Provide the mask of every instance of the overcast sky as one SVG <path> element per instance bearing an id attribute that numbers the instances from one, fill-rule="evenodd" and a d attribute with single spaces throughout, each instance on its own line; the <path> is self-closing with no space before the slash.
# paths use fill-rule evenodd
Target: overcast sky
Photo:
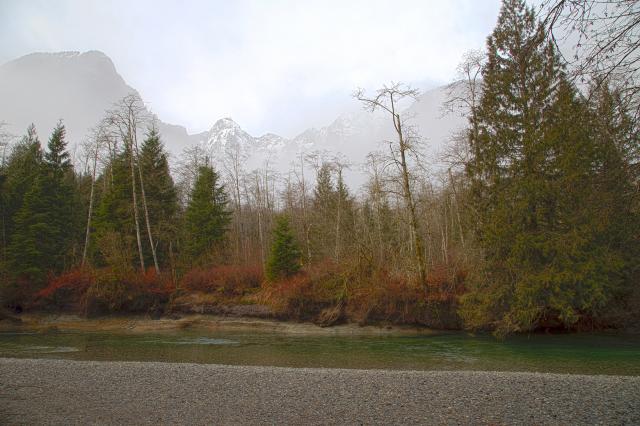
<path id="1" fill-rule="evenodd" d="M 291 137 L 308 127 L 326 125 L 341 112 L 356 107 L 350 95 L 356 87 L 374 88 L 390 80 L 408 82 L 424 88 L 446 83 L 454 77 L 455 68 L 466 50 L 482 48 L 496 21 L 500 0 L 324 1 L 263 1 L 55 0 L 0 0 L 0 64 L 33 51 L 100 50 L 109 55 L 128 84 L 137 89 L 152 109 L 163 121 L 184 125 L 192 132 L 206 130 L 219 118 L 230 116 L 255 136 L 269 131 Z"/>

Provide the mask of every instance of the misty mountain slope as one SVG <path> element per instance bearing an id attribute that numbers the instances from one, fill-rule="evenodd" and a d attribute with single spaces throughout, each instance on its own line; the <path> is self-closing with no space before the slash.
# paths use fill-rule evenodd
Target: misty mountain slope
<path id="1" fill-rule="evenodd" d="M 446 101 L 448 96 L 446 86 L 424 92 L 419 97 L 408 109 L 403 112 L 403 115 L 410 125 L 414 125 L 422 139 L 424 150 L 429 164 L 437 169 L 441 164 L 441 157 L 445 149 L 451 144 L 451 140 L 454 135 L 465 128 L 468 123 L 466 118 L 461 115 L 459 111 L 453 112 L 448 112 L 443 109 L 443 105 Z"/>
<path id="2" fill-rule="evenodd" d="M 129 93 L 136 92 L 117 71 L 109 57 L 98 51 L 85 52 L 33 53 L 0 66 L 0 120 L 8 123 L 7 131 L 21 136 L 29 124 L 34 122 L 42 140 L 46 140 L 59 118 L 64 119 L 71 145 L 81 142 L 92 128 L 104 117 L 105 110 L 112 108 L 113 104 Z M 255 136 L 249 134 L 231 118 L 223 118 L 215 122 L 208 131 L 190 136 L 184 127 L 156 121 L 163 141 L 174 158 L 188 146 L 199 143 L 219 166 L 236 158 L 247 172 L 267 166 L 273 170 L 284 174 L 290 171 L 294 162 L 299 167 L 301 155 L 317 152 L 328 158 L 338 156 L 350 165 L 345 177 L 354 190 L 366 180 L 362 167 L 369 152 L 389 149 L 384 141 L 396 139 L 390 116 L 384 113 L 359 110 L 339 115 L 325 127 L 308 129 L 291 139 L 271 133 Z M 455 113 L 442 117 L 442 104 L 446 98 L 446 90 L 442 87 L 425 92 L 401 113 L 402 117 L 415 127 L 423 138 L 427 159 L 432 164 L 437 163 L 440 153 L 454 132 L 464 127 L 467 121 Z"/>
<path id="3" fill-rule="evenodd" d="M 340 152 L 355 166 L 365 162 L 367 154 L 373 151 L 388 151 L 388 141 L 395 142 L 397 137 L 390 115 L 385 112 L 378 111 L 374 113 L 364 110 L 340 115 L 337 119 L 327 126 L 319 129 L 310 129 L 294 138 L 298 145 L 306 147 L 319 147 L 334 152 Z M 419 138 L 428 162 L 432 165 L 438 166 L 442 152 L 450 143 L 453 134 L 465 128 L 468 121 L 458 113 L 444 114 L 442 106 L 447 98 L 447 91 L 445 87 L 440 87 L 422 93 L 414 102 L 400 112 L 401 117 L 407 127 L 406 132 L 411 127 Z"/>
<path id="4" fill-rule="evenodd" d="M 301 155 L 316 153 L 328 159 L 335 157 L 348 164 L 345 176 L 349 185 L 356 189 L 367 180 L 362 168 L 370 151 L 388 151 L 387 141 L 395 141 L 396 136 L 391 119 L 387 114 L 379 112 L 373 113 L 364 110 L 355 112 L 342 114 L 326 127 L 308 129 L 292 139 L 287 139 L 270 133 L 256 138 L 243 130 L 240 125 L 229 118 L 219 119 L 200 143 L 219 166 L 238 157 L 247 171 L 268 166 L 277 172 L 286 173 L 290 171 L 294 162 L 298 168 Z M 446 98 L 446 89 L 438 88 L 424 93 L 401 114 L 409 125 L 414 127 L 420 136 L 426 160 L 433 169 L 441 168 L 440 160 L 442 152 L 449 143 L 453 134 L 466 126 L 466 120 L 458 114 L 442 114 L 442 104 Z"/>
<path id="5" fill-rule="evenodd" d="M 130 93 L 137 93 L 118 73 L 111 59 L 100 51 L 89 51 L 84 53 L 74 52 L 44 53 L 34 53 L 17 59 L 0 66 L 0 121 L 7 122 L 7 131 L 18 136 L 22 135 L 29 124 L 34 123 L 41 139 L 45 141 L 59 119 L 63 119 L 67 129 L 68 138 L 72 144 L 79 143 L 104 116 L 105 110 L 111 109 L 115 102 Z M 158 121 L 157 125 L 168 146 L 175 153 L 196 140 L 188 135 L 184 127 L 172 125 Z"/>

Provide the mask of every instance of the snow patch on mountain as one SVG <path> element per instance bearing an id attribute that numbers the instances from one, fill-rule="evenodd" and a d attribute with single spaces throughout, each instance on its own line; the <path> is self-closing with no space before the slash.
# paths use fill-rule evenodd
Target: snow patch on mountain
<path id="1" fill-rule="evenodd" d="M 108 56 L 98 51 L 81 52 L 36 53 L 24 56 L 0 66 L 0 120 L 9 123 L 7 130 L 16 135 L 22 135 L 29 123 L 35 123 L 43 141 L 60 118 L 64 120 L 71 146 L 82 141 L 113 104 L 126 95 L 137 92 L 125 82 Z M 301 156 L 312 153 L 318 153 L 326 158 L 340 156 L 341 160 L 350 163 L 349 184 L 355 187 L 364 182 L 364 174 L 360 171 L 368 153 L 377 150 L 389 150 L 387 142 L 396 138 L 389 114 L 359 110 L 339 115 L 327 126 L 309 129 L 290 139 L 271 133 L 256 137 L 248 133 L 230 117 L 218 119 L 208 131 L 193 135 L 188 133 L 184 127 L 156 120 L 156 125 L 166 146 L 174 158 L 179 155 L 183 149 L 194 144 L 202 145 L 213 160 L 220 164 L 232 158 L 241 159 L 243 168 L 248 172 L 266 165 L 279 173 L 288 174 L 294 162 L 299 167 Z M 403 108 L 401 116 L 414 125 L 425 144 L 428 157 L 432 163 L 437 163 L 440 153 L 448 144 L 452 134 L 466 126 L 466 120 L 458 114 L 443 115 L 442 106 L 447 94 L 445 88 L 437 88 L 423 93 L 416 101 Z"/>

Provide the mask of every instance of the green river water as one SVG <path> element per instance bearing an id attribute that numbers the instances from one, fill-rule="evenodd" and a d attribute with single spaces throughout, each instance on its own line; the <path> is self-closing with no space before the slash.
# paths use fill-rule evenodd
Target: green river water
<path id="1" fill-rule="evenodd" d="M 447 333 L 425 336 L 377 336 L 373 337 L 335 336 L 302 336 L 266 333 L 212 332 L 190 330 L 145 334 L 126 334 L 74 332 L 61 332 L 45 334 L 31 333 L 0 333 L 0 357 L 43 358 L 86 360 L 153 361 L 299 367 L 363 368 L 370 369 L 527 371 L 588 374 L 640 375 L 640 336 L 611 334 L 537 335 L 511 337 L 504 341 L 499 341 L 490 336 L 473 336 L 463 333 Z"/>

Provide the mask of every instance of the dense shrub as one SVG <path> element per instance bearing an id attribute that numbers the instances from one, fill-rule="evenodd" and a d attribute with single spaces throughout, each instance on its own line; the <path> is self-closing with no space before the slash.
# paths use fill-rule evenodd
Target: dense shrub
<path id="1" fill-rule="evenodd" d="M 25 278 L 5 278 L 6 281 L 0 285 L 0 300 L 1 304 L 0 308 L 7 308 L 15 313 L 20 313 L 24 310 L 32 307 L 34 299 L 34 294 L 41 286 Z"/>
<path id="2" fill-rule="evenodd" d="M 98 315 L 117 312 L 148 313 L 159 314 L 175 289 L 171 277 L 167 274 L 159 275 L 151 268 L 144 273 L 138 273 L 130 272 L 123 276 L 106 269 L 97 274 L 96 280 L 87 290 L 83 299 L 83 309 L 86 315 Z"/>
<path id="3" fill-rule="evenodd" d="M 95 282 L 95 272 L 88 268 L 76 268 L 60 275 L 49 280 L 46 287 L 36 293 L 36 304 L 43 305 L 53 306 L 59 309 L 78 309 L 80 301 L 86 292 Z"/>
<path id="4" fill-rule="evenodd" d="M 160 311 L 174 290 L 174 286 L 169 275 L 158 275 L 152 268 L 144 273 L 136 272 L 119 273 L 109 268 L 96 269 L 84 268 L 77 268 L 51 279 L 46 287 L 36 294 L 36 301 L 39 306 L 44 307 L 53 306 L 60 309 L 80 312 L 90 316 L 121 312 L 129 312 L 142 313 Z"/>
<path id="5" fill-rule="evenodd" d="M 428 273 L 426 287 L 419 286 L 410 281 L 406 275 L 397 273 L 393 274 L 385 270 L 376 271 L 367 279 L 361 279 L 353 285 L 347 307 L 347 313 L 350 318 L 361 323 L 378 322 L 387 322 L 399 324 L 415 324 L 441 328 L 456 328 L 460 326 L 460 321 L 456 312 L 458 295 L 463 291 L 462 281 L 464 277 L 464 273 L 453 273 L 442 267 L 435 267 Z"/>
<path id="6" fill-rule="evenodd" d="M 96 280 L 87 289 L 81 300 L 81 310 L 88 316 L 93 316 L 123 311 L 127 297 L 127 285 L 116 274 L 109 270 L 104 270 L 96 274 Z"/>
<path id="7" fill-rule="evenodd" d="M 188 291 L 195 291 L 207 293 L 215 293 L 228 298 L 242 296 L 250 292 L 259 288 L 264 278 L 262 267 L 258 265 L 250 266 L 224 265 L 206 269 L 202 268 L 197 268 L 187 272 L 181 281 L 181 288 Z"/>
<path id="8" fill-rule="evenodd" d="M 415 309 L 418 304 L 424 303 L 424 293 L 417 287 L 400 275 L 393 275 L 384 270 L 375 272 L 369 279 L 362 279 L 355 283 L 350 295 L 348 307 L 349 316 L 361 323 L 365 323 L 373 321 L 398 322 L 411 322 L 415 314 Z"/>
<path id="9" fill-rule="evenodd" d="M 442 266 L 435 267 L 429 272 L 426 286 L 418 286 L 404 273 L 391 273 L 385 270 L 353 270 L 327 261 L 315 265 L 306 267 L 296 275 L 272 282 L 265 282 L 259 296 L 260 301 L 271 306 L 279 317 L 300 320 L 310 320 L 325 325 L 329 325 L 348 320 L 364 323 L 374 323 L 385 322 L 399 324 L 416 324 L 442 328 L 454 328 L 460 326 L 460 320 L 456 312 L 458 296 L 462 293 L 465 274 Z"/>
<path id="10" fill-rule="evenodd" d="M 152 267 L 143 274 L 138 273 L 130 275 L 126 281 L 128 294 L 127 297 L 126 310 L 130 312 L 147 312 L 151 311 L 156 312 L 160 311 L 171 295 L 175 290 L 174 284 L 169 274 L 158 274 Z"/>
<path id="11" fill-rule="evenodd" d="M 459 267 L 442 264 L 438 264 L 431 268 L 427 275 L 427 280 L 426 297 L 429 302 L 456 303 L 459 296 L 463 294 L 465 290 L 464 283 L 467 276 L 467 271 Z"/>
<path id="12" fill-rule="evenodd" d="M 299 320 L 314 320 L 323 310 L 343 302 L 346 296 L 346 281 L 336 266 L 326 261 L 312 267 L 307 267 L 295 275 L 272 282 L 265 282 L 259 299 L 272 307 L 279 316 Z"/>
<path id="13" fill-rule="evenodd" d="M 229 265 L 192 269 L 181 278 L 179 296 L 169 273 L 158 275 L 152 268 L 144 273 L 103 268 L 99 269 L 79 268 L 50 279 L 47 286 L 36 294 L 41 307 L 52 306 L 93 316 L 114 313 L 143 313 L 158 314 L 173 309 L 172 302 L 178 296 L 188 304 L 202 301 L 211 306 L 236 305 L 248 302 L 268 305 L 278 318 L 311 321 L 324 325 L 331 325 L 348 320 L 364 323 L 383 322 L 401 324 L 417 324 L 443 328 L 460 326 L 456 312 L 458 296 L 463 292 L 464 273 L 444 266 L 433 267 L 428 274 L 426 286 L 417 286 L 406 274 L 379 270 L 351 268 L 327 260 L 313 265 L 308 265 L 295 275 L 274 281 L 265 281 L 262 268 L 258 265 L 246 266 Z"/>

